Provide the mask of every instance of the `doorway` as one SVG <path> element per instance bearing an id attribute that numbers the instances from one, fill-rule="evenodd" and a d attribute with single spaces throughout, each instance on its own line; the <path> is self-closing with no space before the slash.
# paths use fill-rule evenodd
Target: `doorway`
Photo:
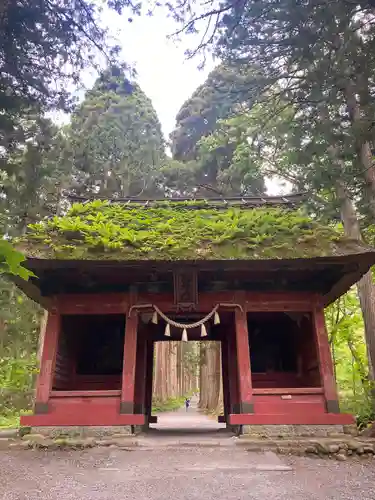
<path id="1" fill-rule="evenodd" d="M 221 358 L 221 341 L 200 341 L 194 340 L 186 342 L 175 340 L 167 341 L 163 340 L 154 342 L 153 376 L 152 387 L 152 417 L 149 431 L 163 435 L 184 434 L 205 434 L 215 433 L 225 428 L 225 424 L 219 424 L 217 416 L 223 412 L 223 400 Z"/>

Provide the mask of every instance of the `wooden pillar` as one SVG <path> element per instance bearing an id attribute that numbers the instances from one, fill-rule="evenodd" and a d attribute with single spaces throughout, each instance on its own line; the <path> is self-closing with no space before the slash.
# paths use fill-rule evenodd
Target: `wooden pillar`
<path id="1" fill-rule="evenodd" d="M 147 352 L 146 345 L 147 341 L 144 335 L 138 335 L 137 355 L 136 360 L 136 369 L 135 392 L 135 402 L 134 413 L 139 414 L 144 414 L 145 400 L 146 376 L 146 356 Z"/>
<path id="2" fill-rule="evenodd" d="M 131 316 L 126 318 L 125 334 L 124 347 L 123 362 L 122 385 L 120 405 L 120 414 L 130 414 L 134 413 L 135 397 L 135 384 L 136 362 L 137 340 L 138 314 L 134 312 Z"/>
<path id="3" fill-rule="evenodd" d="M 334 374 L 332 359 L 325 322 L 324 311 L 322 308 L 314 309 L 313 316 L 313 327 L 315 335 L 319 365 L 320 377 L 324 392 L 326 403 L 326 408 L 328 413 L 340 413 L 337 389 Z"/>
<path id="4" fill-rule="evenodd" d="M 223 396 L 224 419 L 228 424 L 228 415 L 230 414 L 229 383 L 228 348 L 228 341 L 225 335 L 221 342 L 221 350 L 222 372 Z"/>
<path id="5" fill-rule="evenodd" d="M 36 393 L 34 409 L 34 414 L 41 414 L 48 413 L 48 403 L 52 387 L 53 381 L 58 343 L 61 324 L 60 314 L 56 312 L 49 312 L 47 317 L 45 327 L 43 324 L 44 332 L 41 342 L 41 346 L 40 369 L 37 381 Z"/>
<path id="6" fill-rule="evenodd" d="M 153 380 L 153 373 L 154 351 L 154 342 L 148 339 L 146 349 L 147 352 L 146 357 L 146 375 L 145 398 L 145 415 L 147 416 L 147 420 L 149 423 L 152 412 L 152 398 L 153 386 L 152 388 Z"/>
<path id="7" fill-rule="evenodd" d="M 251 372 L 250 357 L 249 342 L 246 312 L 237 308 L 235 312 L 235 323 L 236 339 L 237 361 L 238 379 L 239 401 L 238 413 L 254 413 L 253 398 Z"/>
<path id="8" fill-rule="evenodd" d="M 238 383 L 237 360 L 236 341 L 234 327 L 229 333 L 227 345 L 228 359 L 228 365 L 229 387 L 229 409 L 230 413 L 236 413 L 239 407 Z"/>

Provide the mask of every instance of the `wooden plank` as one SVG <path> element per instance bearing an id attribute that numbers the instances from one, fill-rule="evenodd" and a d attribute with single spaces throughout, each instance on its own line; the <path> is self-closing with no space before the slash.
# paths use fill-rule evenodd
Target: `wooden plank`
<path id="1" fill-rule="evenodd" d="M 89 398 L 98 397 L 117 397 L 121 396 L 121 390 L 71 390 L 67 391 L 66 389 L 61 391 L 51 391 L 51 398 L 58 398 L 75 397 L 80 398 L 91 397 Z"/>
<path id="2" fill-rule="evenodd" d="M 292 387 L 294 388 L 253 388 L 253 395 L 282 395 L 311 394 L 324 394 L 324 391 L 322 387 L 310 387 L 298 388 Z"/>
<path id="3" fill-rule="evenodd" d="M 314 310 L 312 317 L 313 321 L 313 326 L 317 350 L 321 383 L 323 387 L 327 408 L 328 413 L 339 413 L 338 395 L 334 375 L 332 358 L 328 339 L 328 335 L 326 330 L 324 312 L 322 308 L 318 308 Z"/>
<path id="4" fill-rule="evenodd" d="M 32 426 L 108 426 L 131 425 L 143 425 L 145 419 L 143 414 L 120 414 L 119 410 L 120 402 L 120 396 L 115 397 L 76 397 L 54 398 L 50 398 L 50 413 L 43 415 L 29 415 L 21 416 L 21 425 Z"/>
<path id="5" fill-rule="evenodd" d="M 42 347 L 41 348 L 40 370 L 38 375 L 36 389 L 35 406 L 36 410 L 44 407 L 44 412 L 48 411 L 47 407 L 52 387 L 56 359 L 56 355 L 60 330 L 61 326 L 60 315 L 53 312 L 49 312 L 46 324 Z"/>
<path id="6" fill-rule="evenodd" d="M 332 414 L 326 413 L 316 414 L 306 413 L 304 414 L 231 414 L 229 417 L 229 423 L 232 425 L 350 425 L 356 422 L 353 416 L 348 414 Z"/>
<path id="7" fill-rule="evenodd" d="M 131 316 L 127 318 L 125 330 L 123 372 L 122 379 L 121 400 L 120 413 L 134 413 L 135 393 L 135 383 L 136 361 L 137 339 L 138 315 L 134 311 Z"/>
<path id="8" fill-rule="evenodd" d="M 125 314 L 128 312 L 129 304 L 129 294 L 119 293 L 114 293 L 102 294 L 98 293 L 96 294 L 82 294 L 60 295 L 56 297 L 57 305 L 60 314 L 68 315 L 89 314 Z"/>
<path id="9" fill-rule="evenodd" d="M 245 311 L 254 311 L 258 312 L 267 311 L 273 311 L 277 312 L 286 311 L 296 311 L 311 312 L 322 297 L 314 293 L 308 293 L 274 292 L 266 293 L 246 292 L 242 294 L 241 304 Z M 216 292 L 203 292 L 199 294 L 199 301 L 197 305 L 196 312 L 206 313 L 211 311 L 218 303 L 233 304 L 233 308 L 227 307 L 221 308 L 219 312 L 227 310 L 228 311 L 236 309 L 235 304 L 238 304 L 238 294 L 234 291 L 220 291 Z M 155 304 L 165 313 L 176 311 L 173 294 L 157 293 L 139 293 L 137 304 Z"/>

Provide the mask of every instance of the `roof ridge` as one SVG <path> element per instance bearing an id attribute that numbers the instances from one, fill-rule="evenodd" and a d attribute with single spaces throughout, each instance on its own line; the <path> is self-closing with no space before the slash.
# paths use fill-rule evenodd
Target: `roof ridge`
<path id="1" fill-rule="evenodd" d="M 300 204 L 308 198 L 308 192 L 293 193 L 288 195 L 258 196 L 215 197 L 210 198 L 198 197 L 157 198 L 141 199 L 129 197 L 123 198 L 109 198 L 98 195 L 88 196 L 84 196 L 66 192 L 65 195 L 70 201 L 86 203 L 99 200 L 111 203 L 118 203 L 135 206 L 142 206 L 146 207 L 156 205 L 162 203 L 169 203 L 177 205 L 181 204 L 186 208 L 196 209 L 209 207 L 225 209 L 230 206 L 245 208 L 249 208 L 261 206 L 295 206 Z"/>

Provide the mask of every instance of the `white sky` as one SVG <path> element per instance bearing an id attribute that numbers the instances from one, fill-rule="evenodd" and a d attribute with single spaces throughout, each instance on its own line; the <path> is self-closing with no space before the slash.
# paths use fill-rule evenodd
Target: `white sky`
<path id="1" fill-rule="evenodd" d="M 133 18 L 133 22 L 129 24 L 126 12 L 121 16 L 107 11 L 103 14 L 102 19 L 104 25 L 109 26 L 110 32 L 118 41 L 123 50 L 122 56 L 124 61 L 134 66 L 137 72 L 137 80 L 142 89 L 151 100 L 160 120 L 166 140 L 175 126 L 175 116 L 186 99 L 188 99 L 197 87 L 204 82 L 208 74 L 216 65 L 212 59 L 208 60 L 203 70 L 197 69 L 201 59 L 187 60 L 184 52 L 188 48 L 192 48 L 199 42 L 199 38 L 191 35 L 179 42 L 166 38 L 179 27 L 172 19 L 167 17 L 165 10 L 158 8 L 152 17 L 142 16 Z M 96 75 L 87 75 L 84 79 L 85 85 L 89 88 L 93 85 Z"/>

